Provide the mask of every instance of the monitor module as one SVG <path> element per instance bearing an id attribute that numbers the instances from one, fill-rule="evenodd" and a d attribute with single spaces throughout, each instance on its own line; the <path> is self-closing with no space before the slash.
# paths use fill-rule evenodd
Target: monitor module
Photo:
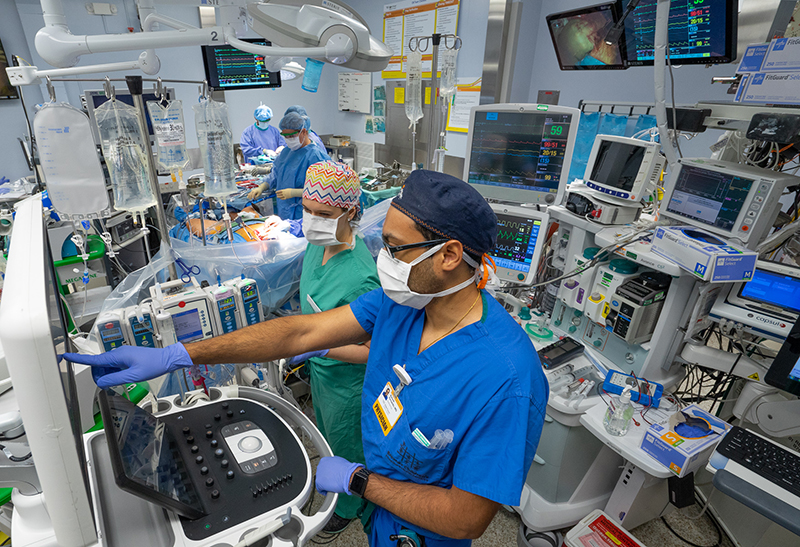
<path id="1" fill-rule="evenodd" d="M 590 188 L 618 198 L 638 202 L 655 189 L 666 163 L 666 158 L 659 152 L 660 144 L 631 138 L 607 135 L 597 135 L 587 165 L 584 182 Z"/>
<path id="2" fill-rule="evenodd" d="M 791 322 L 795 321 L 800 313 L 800 268 L 778 263 L 766 261 L 758 261 L 752 278 L 749 282 L 734 284 L 727 298 L 727 302 L 736 306 L 759 313 L 767 314 Z"/>
<path id="3" fill-rule="evenodd" d="M 671 2 L 669 17 L 669 59 L 672 64 L 698 64 L 729 63 L 735 61 L 737 54 L 738 0 L 676 0 Z M 657 0 L 642 0 L 625 21 L 624 43 L 626 62 L 629 66 L 653 65 L 654 61 L 654 43 Z"/>
<path id="4" fill-rule="evenodd" d="M 535 279 L 549 221 L 549 214 L 529 208 L 492 204 L 492 208 L 498 218 L 498 231 L 496 245 L 489 253 L 496 266 L 499 279 L 523 285 L 531 285 Z"/>
<path id="5" fill-rule="evenodd" d="M 704 229 L 722 237 L 736 239 L 750 249 L 754 249 L 769 232 L 780 209 L 779 199 L 786 186 L 796 184 L 796 177 L 770 170 L 723 161 L 694 158 L 682 158 L 666 186 L 660 209 L 661 215 Z"/>
<path id="6" fill-rule="evenodd" d="M 790 333 L 787 337 L 777 355 L 770 366 L 764 379 L 766 383 L 773 386 L 795 395 L 800 395 L 800 319 L 794 325 Z"/>
<path id="7" fill-rule="evenodd" d="M 620 18 L 620 6 L 618 0 L 587 7 L 548 15 L 546 19 L 558 62 L 561 70 L 622 70 L 627 68 L 619 42 L 610 46 L 605 41 L 606 34 Z"/>
<path id="8" fill-rule="evenodd" d="M 467 146 L 468 156 L 465 162 L 464 180 L 471 184 L 485 197 L 512 203 L 530 203 L 555 204 L 561 200 L 569 171 L 580 115 L 580 110 L 567 107 L 531 104 L 497 104 L 474 107 L 471 112 Z"/>
<path id="9" fill-rule="evenodd" d="M 209 86 L 216 89 L 228 90 L 239 89 L 276 88 L 281 86 L 280 71 L 271 72 L 267 70 L 265 56 L 245 52 L 228 45 L 219 46 L 202 46 L 205 73 Z M 244 39 L 243 41 L 261 46 L 270 46 L 272 42 L 262 39 Z"/>

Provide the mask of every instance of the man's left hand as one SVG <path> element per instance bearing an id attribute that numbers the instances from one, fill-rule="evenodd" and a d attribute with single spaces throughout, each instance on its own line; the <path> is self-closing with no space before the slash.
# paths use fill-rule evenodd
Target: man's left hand
<path id="1" fill-rule="evenodd" d="M 316 471 L 316 488 L 323 496 L 329 492 L 338 493 L 344 493 L 348 495 L 352 495 L 349 489 L 350 480 L 354 472 L 364 465 L 357 463 L 352 463 L 345 459 L 337 456 L 321 458 Z"/>
<path id="2" fill-rule="evenodd" d="M 303 188 L 296 189 L 298 188 L 291 188 L 289 189 L 277 190 L 276 194 L 278 198 L 283 200 L 301 197 L 303 193 Z"/>

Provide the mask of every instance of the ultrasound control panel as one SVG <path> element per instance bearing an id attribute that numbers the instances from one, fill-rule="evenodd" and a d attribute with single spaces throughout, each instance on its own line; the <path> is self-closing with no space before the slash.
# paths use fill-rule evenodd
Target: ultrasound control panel
<path id="1" fill-rule="evenodd" d="M 105 404 L 104 413 L 112 412 L 107 423 L 120 423 L 114 412 L 135 423 L 152 422 L 150 428 L 156 437 L 162 432 L 171 450 L 160 450 L 161 454 L 169 453 L 177 463 L 164 461 L 163 455 L 158 462 L 148 462 L 148 452 L 135 449 L 126 454 L 124 436 L 132 434 L 130 429 L 121 429 L 117 424 L 117 459 L 134 461 L 134 465 L 123 465 L 125 477 L 117 477 L 117 484 L 125 490 L 182 514 L 173 501 L 164 504 L 164 491 L 159 492 L 159 485 L 181 483 L 198 498 L 204 515 L 197 518 L 180 517 L 181 525 L 187 538 L 198 541 L 296 500 L 305 491 L 310 473 L 310 464 L 304 448 L 288 426 L 269 409 L 258 403 L 241 399 L 228 399 L 156 418 L 148 413 L 147 420 L 130 420 L 127 415 L 147 412 L 117 396 L 106 396 L 111 405 Z M 141 473 L 141 469 L 156 469 L 155 477 L 129 476 Z M 113 464 L 115 447 L 109 442 Z M 139 428 L 138 437 L 145 436 Z M 170 475 L 166 481 L 164 474 Z"/>

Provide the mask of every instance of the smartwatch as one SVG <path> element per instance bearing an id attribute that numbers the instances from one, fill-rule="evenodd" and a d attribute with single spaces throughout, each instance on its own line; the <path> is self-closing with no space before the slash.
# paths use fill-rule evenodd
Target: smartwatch
<path id="1" fill-rule="evenodd" d="M 349 489 L 351 493 L 363 498 L 365 493 L 371 471 L 362 466 L 355 473 L 352 477 L 350 482 Z"/>

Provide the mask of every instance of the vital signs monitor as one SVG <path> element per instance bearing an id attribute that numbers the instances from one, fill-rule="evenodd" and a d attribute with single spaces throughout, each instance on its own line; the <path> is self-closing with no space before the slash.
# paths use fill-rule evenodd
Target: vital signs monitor
<path id="1" fill-rule="evenodd" d="M 796 184 L 796 177 L 769 170 L 723 161 L 696 158 L 690 159 L 682 158 L 666 187 L 661 209 L 663 215 L 687 224 L 699 227 L 725 238 L 737 239 L 750 249 L 754 249 L 769 232 L 779 211 L 778 201 L 784 189 L 791 184 Z"/>
<path id="2" fill-rule="evenodd" d="M 496 104 L 474 107 L 471 111 L 467 147 L 468 152 L 463 179 L 474 186 L 483 196 L 505 202 L 555 204 L 561 201 L 568 174 L 580 116 L 580 110 L 567 107 L 531 104 Z"/>
<path id="3" fill-rule="evenodd" d="M 632 138 L 608 135 L 597 135 L 587 165 L 584 177 L 586 186 L 592 189 L 620 199 L 638 202 L 655 189 L 666 163 L 666 158 L 658 152 L 661 144 Z"/>
<path id="4" fill-rule="evenodd" d="M 546 233 L 550 214 L 529 208 L 492 204 L 492 208 L 498 220 L 498 231 L 496 245 L 489 253 L 497 268 L 497 276 L 502 280 L 524 285 L 531 285 L 536 277 L 537 269 L 546 237 Z"/>

